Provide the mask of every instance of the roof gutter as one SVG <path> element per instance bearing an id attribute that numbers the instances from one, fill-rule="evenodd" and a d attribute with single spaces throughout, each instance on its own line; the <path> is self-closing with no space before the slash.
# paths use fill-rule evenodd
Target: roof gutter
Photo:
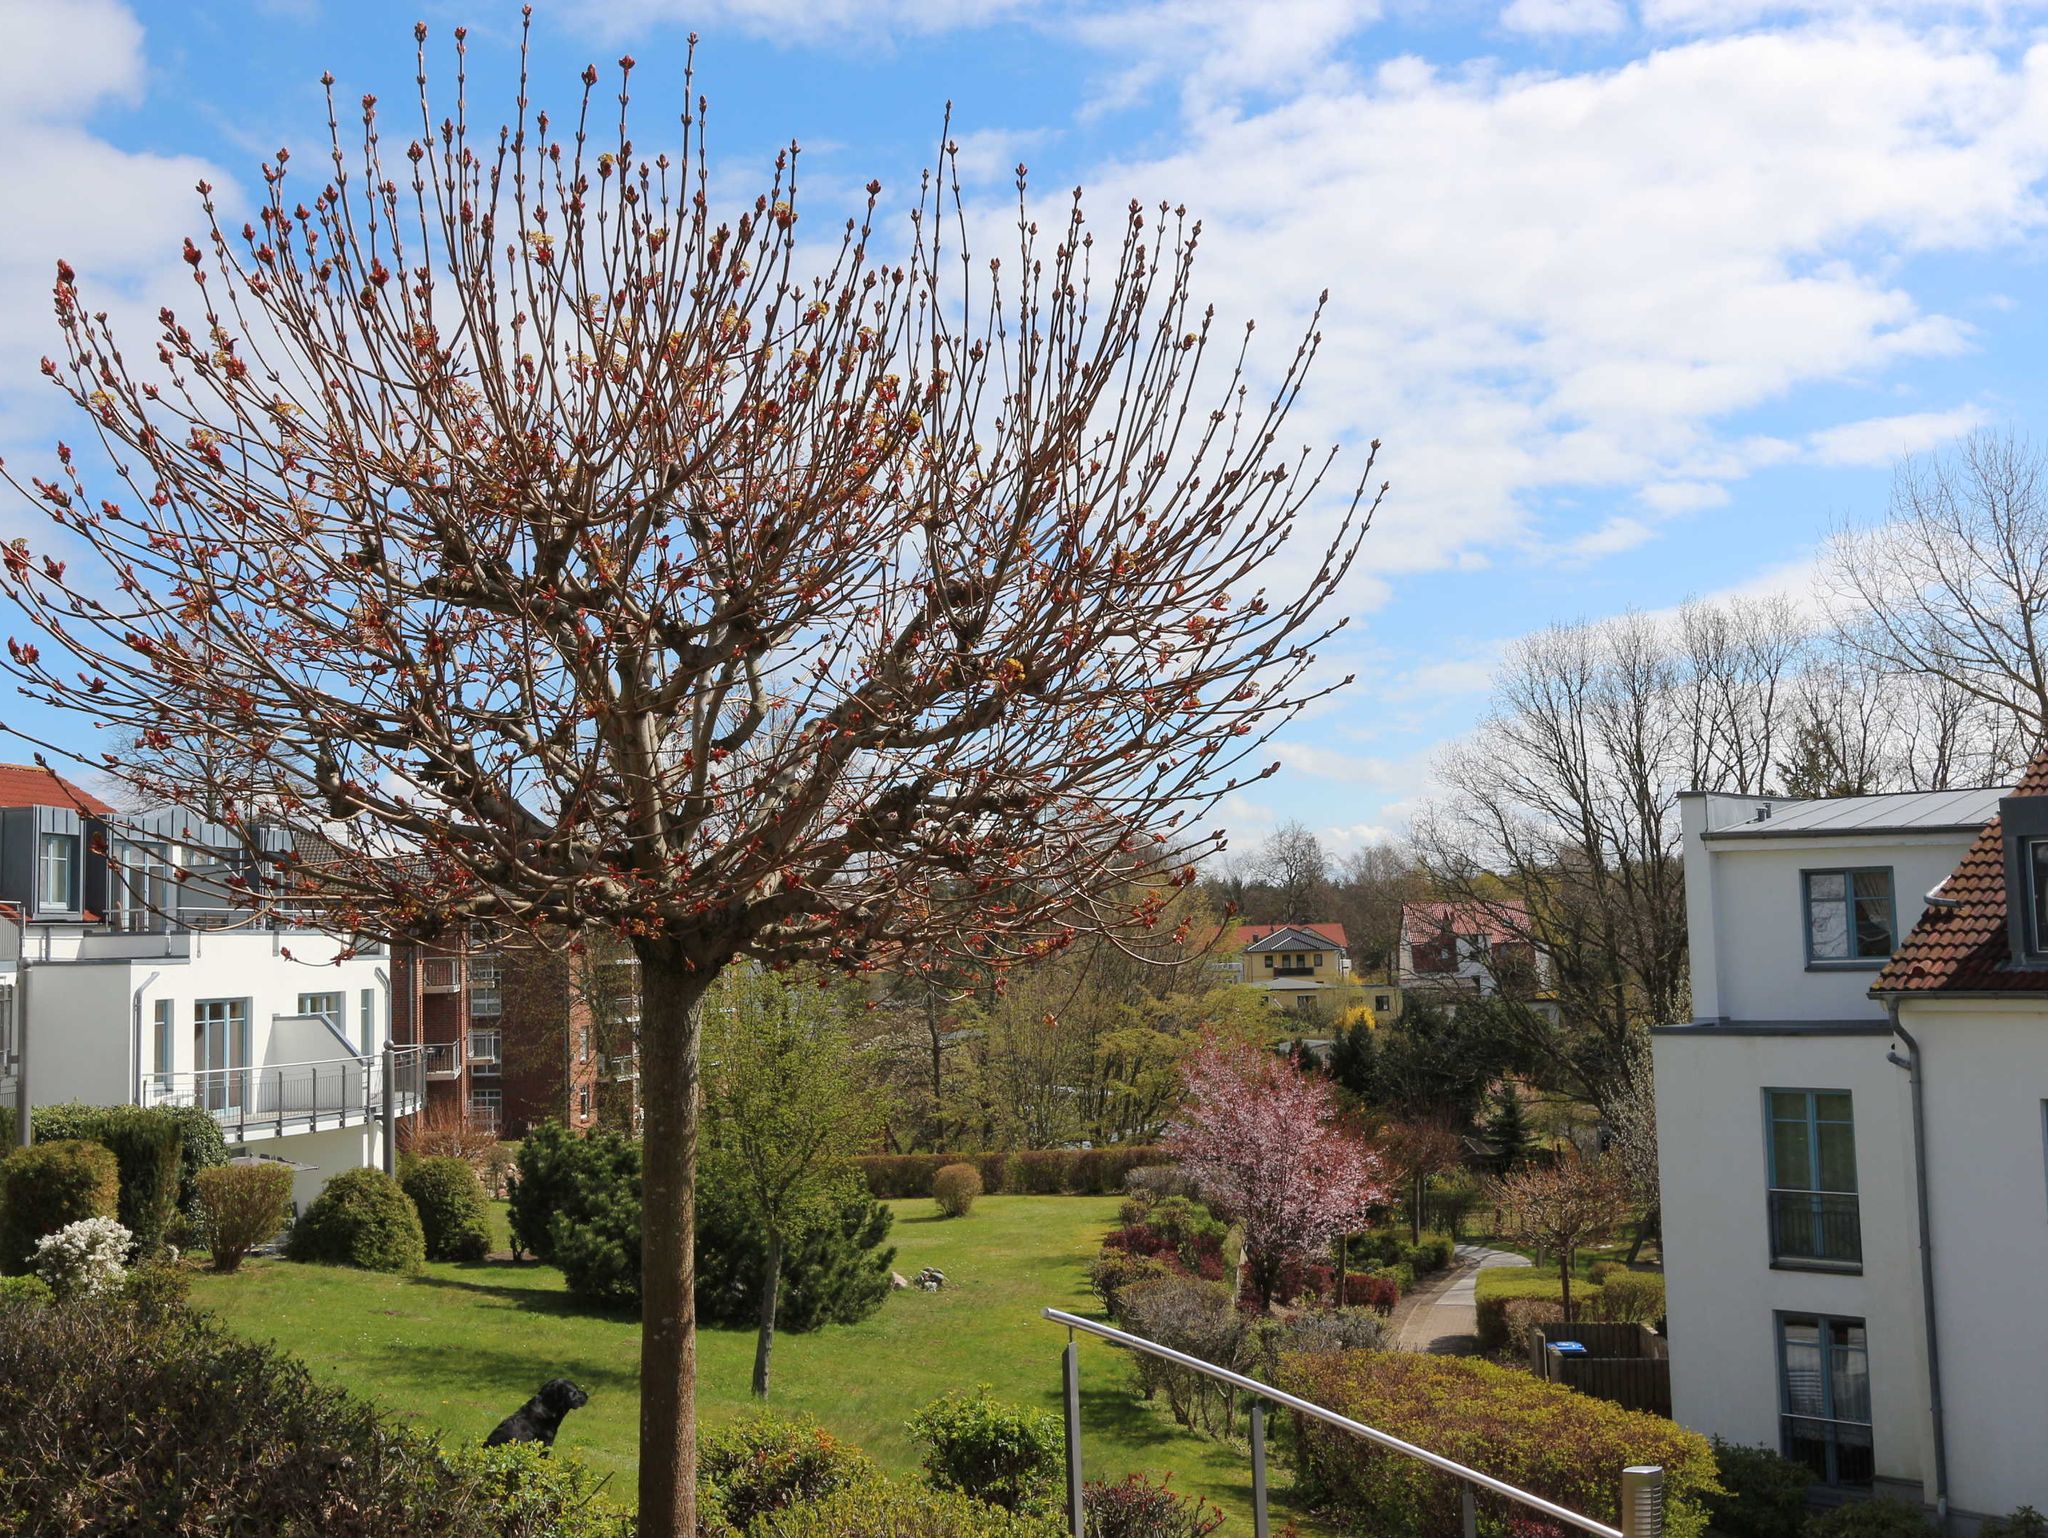
<path id="1" fill-rule="evenodd" d="M 1911 1114 L 1925 1345 L 1934 1467 L 1934 1500 L 1937 1522 L 1945 1533 L 1948 1527 L 1949 1487 L 1931 1237 L 1931 1219 L 1925 1131 L 1923 1054 L 1917 1041 L 1900 1021 L 1900 999 L 1887 995 L 1882 1000 L 1894 1032 L 1907 1048 L 1907 1056 L 1891 1051 L 1886 1060 L 1908 1072 L 1911 1096 Z"/>

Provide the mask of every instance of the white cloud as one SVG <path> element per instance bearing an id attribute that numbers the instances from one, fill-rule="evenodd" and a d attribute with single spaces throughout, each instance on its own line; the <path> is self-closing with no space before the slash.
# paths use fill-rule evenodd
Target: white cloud
<path id="1" fill-rule="evenodd" d="M 1620 0 L 1514 0 L 1500 15 L 1501 25 L 1511 31 L 1537 35 L 1594 35 L 1618 33 L 1628 26 L 1628 12 Z"/>
<path id="2" fill-rule="evenodd" d="M 1729 493 L 1723 485 L 1704 481 L 1669 481 L 1653 483 L 1642 488 L 1638 495 L 1644 504 L 1660 514 L 1672 516 L 1724 505 L 1729 501 Z"/>
<path id="3" fill-rule="evenodd" d="M 1868 419 L 1842 424 L 1813 433 L 1808 440 L 1810 457 L 1824 466 L 1886 466 L 1906 455 L 1922 453 L 1984 425 L 1988 415 L 1978 406 L 1964 406 L 1945 411 L 1927 412 Z"/>

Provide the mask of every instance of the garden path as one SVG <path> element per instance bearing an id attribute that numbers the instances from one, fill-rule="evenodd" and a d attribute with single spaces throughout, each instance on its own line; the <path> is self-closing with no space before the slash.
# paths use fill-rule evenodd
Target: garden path
<path id="1" fill-rule="evenodd" d="M 1489 1266 L 1529 1266 L 1528 1257 L 1478 1246 L 1458 1245 L 1452 1266 L 1430 1283 L 1402 1300 L 1389 1322 L 1397 1349 L 1441 1354 L 1470 1355 L 1478 1351 L 1475 1289 L 1479 1270 Z"/>

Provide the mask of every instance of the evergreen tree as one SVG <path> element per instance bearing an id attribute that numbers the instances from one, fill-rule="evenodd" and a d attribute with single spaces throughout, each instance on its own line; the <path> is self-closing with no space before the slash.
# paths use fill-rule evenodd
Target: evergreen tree
<path id="1" fill-rule="evenodd" d="M 1520 1094 L 1512 1082 L 1504 1081 L 1496 1092 L 1493 1111 L 1484 1129 L 1486 1140 L 1490 1148 L 1495 1172 L 1502 1177 L 1512 1173 L 1525 1162 L 1535 1137 L 1528 1126 Z"/>
<path id="2" fill-rule="evenodd" d="M 1332 1050 L 1329 1063 L 1329 1074 L 1342 1088 L 1368 1103 L 1375 1101 L 1379 1094 L 1377 1042 L 1374 1027 L 1360 1020 L 1339 1033 Z"/>

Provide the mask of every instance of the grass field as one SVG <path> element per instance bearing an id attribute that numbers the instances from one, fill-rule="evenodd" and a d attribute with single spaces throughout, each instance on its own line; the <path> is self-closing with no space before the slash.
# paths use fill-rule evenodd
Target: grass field
<path id="1" fill-rule="evenodd" d="M 539 1264 L 432 1265 L 418 1277 L 401 1278 L 277 1261 L 251 1261 L 237 1276 L 198 1276 L 193 1299 L 244 1335 L 274 1341 L 343 1385 L 458 1442 L 477 1441 L 549 1376 L 568 1376 L 591 1393 L 590 1404 L 567 1420 L 560 1445 L 614 1476 L 607 1495 L 630 1504 L 636 1462 L 638 1325 L 635 1320 L 591 1314 L 566 1296 L 558 1271 Z M 948 1390 L 988 1383 L 1002 1399 L 1058 1409 L 1063 1333 L 1038 1317 L 1044 1305 L 1095 1315 L 1085 1267 L 1116 1215 L 1117 1200 L 1109 1197 L 986 1197 L 963 1220 L 940 1220 L 928 1201 L 896 1202 L 895 1268 L 907 1276 L 934 1264 L 950 1279 L 942 1293 L 896 1292 L 868 1321 L 777 1339 L 772 1408 L 810 1413 L 893 1471 L 910 1472 L 917 1459 L 901 1425 L 911 1412 Z M 1082 1346 L 1084 1464 L 1091 1479 L 1140 1470 L 1222 1505 L 1234 1530 L 1249 1530 L 1249 1474 L 1244 1455 L 1187 1433 L 1132 1393 L 1122 1352 L 1086 1338 Z M 752 1331 L 715 1330 L 700 1335 L 700 1406 L 713 1423 L 745 1411 L 754 1342 Z"/>

